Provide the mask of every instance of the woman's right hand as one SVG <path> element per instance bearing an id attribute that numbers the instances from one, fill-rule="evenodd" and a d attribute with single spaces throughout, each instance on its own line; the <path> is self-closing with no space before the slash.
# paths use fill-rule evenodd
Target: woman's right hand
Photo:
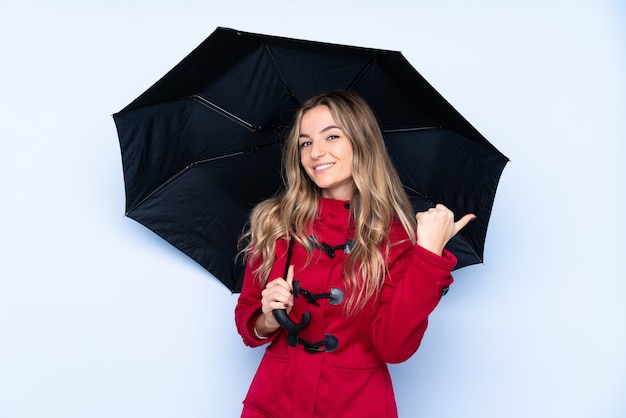
<path id="1" fill-rule="evenodd" d="M 417 243 L 424 248 L 440 256 L 441 256 L 445 247 L 449 240 L 453 237 L 472 220 L 476 219 L 475 214 L 468 214 L 464 216 L 459 220 L 455 222 L 453 212 L 445 206 L 439 203 L 435 207 L 423 212 L 416 213 L 417 225 Z"/>
<path id="2" fill-rule="evenodd" d="M 286 309 L 288 314 L 293 306 L 293 291 L 292 285 L 294 273 L 294 268 L 292 264 L 289 268 L 286 280 L 280 277 L 268 282 L 265 288 L 261 293 L 262 313 L 258 318 L 256 322 L 256 330 L 259 335 L 263 336 L 267 336 L 280 328 L 279 324 L 274 317 L 273 311 L 277 309 Z"/>

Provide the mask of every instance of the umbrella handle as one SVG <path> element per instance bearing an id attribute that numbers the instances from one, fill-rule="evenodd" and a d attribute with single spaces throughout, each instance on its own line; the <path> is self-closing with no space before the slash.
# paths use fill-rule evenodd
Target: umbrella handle
<path id="1" fill-rule="evenodd" d="M 292 333 L 296 334 L 306 328 L 310 322 L 311 316 L 310 312 L 306 312 L 302 314 L 302 322 L 299 324 L 292 321 L 289 317 L 285 309 L 275 309 L 273 312 L 274 317 L 281 327 Z M 289 269 L 291 257 L 295 241 L 293 235 L 290 239 L 289 247 L 287 255 L 287 259 L 285 267 L 285 271 L 283 277 L 287 277 Z M 299 292 L 299 281 L 293 281 L 294 290 L 293 288 L 294 297 L 297 297 Z"/>
<path id="2" fill-rule="evenodd" d="M 311 316 L 310 312 L 306 312 L 302 314 L 302 322 L 299 324 L 292 321 L 289 317 L 285 309 L 276 309 L 272 311 L 276 320 L 280 325 L 283 328 L 290 332 L 298 333 L 306 328 L 310 322 Z"/>

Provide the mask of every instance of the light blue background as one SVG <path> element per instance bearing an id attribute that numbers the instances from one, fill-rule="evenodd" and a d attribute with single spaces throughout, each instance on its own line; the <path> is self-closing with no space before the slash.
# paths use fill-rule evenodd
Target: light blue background
<path id="1" fill-rule="evenodd" d="M 502 175 L 488 234 L 484 264 L 458 271 L 455 284 L 434 314 L 422 347 L 411 360 L 392 367 L 400 416 L 433 418 L 626 417 L 626 318 L 625 235 L 626 3 L 622 1 L 566 0 L 513 2 L 479 1 L 220 1 L 34 1 L 0 0 L 0 187 L 0 418 L 236 417 L 263 350 L 244 348 L 233 324 L 234 296 L 207 272 L 140 225 L 125 217 L 121 159 L 112 113 L 121 109 L 172 68 L 218 26 L 288 37 L 398 50 L 482 133 L 512 160 Z"/>

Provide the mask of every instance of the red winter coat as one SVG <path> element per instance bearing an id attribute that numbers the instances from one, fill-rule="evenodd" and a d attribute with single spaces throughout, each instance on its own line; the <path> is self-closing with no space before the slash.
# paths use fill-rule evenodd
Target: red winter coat
<path id="1" fill-rule="evenodd" d="M 418 348 L 427 326 L 427 319 L 452 281 L 451 272 L 456 263 L 454 256 L 446 251 L 441 257 L 411 243 L 400 224 L 395 222 L 389 235 L 393 243 L 387 262 L 389 271 L 379 298 L 370 301 L 366 308 L 355 315 L 345 318 L 343 311 L 344 303 L 332 305 L 328 299 L 318 299 L 319 308 L 301 296 L 296 297 L 290 316 L 295 322 L 300 322 L 303 312 L 311 312 L 311 322 L 299 335 L 301 339 L 311 342 L 323 341 L 327 335 L 336 337 L 337 345 L 333 351 L 315 352 L 307 351 L 302 343 L 292 346 L 287 343 L 287 333 L 282 329 L 264 341 L 256 338 L 253 329 L 256 320 L 261 311 L 261 290 L 251 272 L 257 265 L 248 266 L 242 290 L 235 311 L 236 326 L 246 345 L 254 347 L 270 342 L 245 399 L 242 417 L 373 417 L 377 418 L 397 417 L 397 409 L 387 364 L 406 361 Z M 334 287 L 345 291 L 342 275 L 342 266 L 347 254 L 339 249 L 333 259 L 321 249 L 315 249 L 312 261 L 306 267 L 307 254 L 303 247 L 295 243 L 291 261 L 295 268 L 294 280 L 300 280 L 300 287 L 312 293 L 328 293 Z M 315 221 L 313 230 L 318 242 L 325 242 L 333 246 L 345 243 L 349 233 L 348 222 L 349 202 L 321 198 L 319 216 Z M 276 245 L 276 260 L 269 279 L 283 276 L 288 245 L 287 240 L 280 240 Z"/>

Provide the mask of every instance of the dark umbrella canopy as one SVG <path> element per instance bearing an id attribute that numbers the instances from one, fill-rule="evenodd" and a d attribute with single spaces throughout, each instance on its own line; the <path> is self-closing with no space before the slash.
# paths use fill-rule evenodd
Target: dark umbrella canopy
<path id="1" fill-rule="evenodd" d="M 450 242 L 447 248 L 459 258 L 457 268 L 482 262 L 487 227 L 499 178 L 508 159 L 493 146 L 444 99 L 398 52 L 282 38 L 219 28 L 153 86 L 114 116 L 121 146 L 126 195 L 126 215 L 149 228 L 202 265 L 234 292 L 241 291 L 244 263 L 236 259 L 238 239 L 245 225 L 251 208 L 260 201 L 275 194 L 281 187 L 281 141 L 298 105 L 315 94 L 340 89 L 356 91 L 368 101 L 378 118 L 392 158 L 417 212 L 442 202 L 457 214 L 474 213 L 479 217 Z"/>

